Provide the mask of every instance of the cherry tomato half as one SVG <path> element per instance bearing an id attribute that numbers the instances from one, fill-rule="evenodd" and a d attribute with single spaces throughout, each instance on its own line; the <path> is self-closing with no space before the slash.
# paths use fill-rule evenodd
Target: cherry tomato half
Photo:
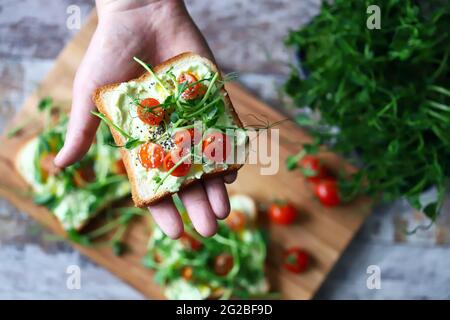
<path id="1" fill-rule="evenodd" d="M 276 201 L 269 207 L 268 212 L 269 217 L 271 221 L 277 224 L 283 225 L 287 225 L 292 223 L 295 219 L 297 214 L 296 210 L 293 205 L 287 202 L 284 202 Z"/>
<path id="2" fill-rule="evenodd" d="M 186 82 L 187 87 L 182 94 L 182 98 L 186 100 L 190 100 L 196 98 L 202 94 L 204 94 L 204 86 L 200 83 L 198 83 L 198 80 L 196 76 L 191 73 L 187 72 L 181 74 L 178 78 L 178 83 L 181 84 L 185 82 Z"/>
<path id="3" fill-rule="evenodd" d="M 174 167 L 182 158 L 186 153 L 184 152 L 190 152 L 182 148 L 177 148 L 168 153 L 164 159 L 164 167 L 166 171 L 168 171 Z M 171 173 L 172 176 L 181 177 L 186 175 L 189 171 L 192 165 L 192 164 L 189 158 L 178 165 Z"/>
<path id="4" fill-rule="evenodd" d="M 161 104 L 159 101 L 153 98 L 148 98 L 143 100 L 142 100 L 137 108 L 137 113 L 139 118 L 144 122 L 150 125 L 158 125 L 164 119 L 165 113 L 164 109 L 161 107 L 155 107 Z"/>
<path id="5" fill-rule="evenodd" d="M 233 267 L 234 261 L 233 262 L 233 258 L 230 254 L 224 253 L 222 253 L 214 258 L 214 271 L 217 275 L 221 276 L 225 276 L 226 275 L 230 272 Z"/>
<path id="6" fill-rule="evenodd" d="M 196 145 L 200 142 L 201 138 L 201 133 L 200 133 L 196 130 L 194 128 L 190 128 L 188 129 L 180 130 L 175 133 L 174 137 L 174 141 L 177 146 L 180 146 L 184 148 L 189 148 L 192 146 Z"/>
<path id="7" fill-rule="evenodd" d="M 43 154 L 40 160 L 40 164 L 42 175 L 43 180 L 46 180 L 48 176 L 58 175 L 61 171 L 61 169 L 54 164 L 54 160 L 56 156 L 56 153 L 45 153 L 47 154 Z"/>
<path id="8" fill-rule="evenodd" d="M 193 271 L 192 267 L 188 266 L 186 266 L 181 269 L 181 275 L 184 279 L 189 281 L 190 280 L 193 278 Z"/>
<path id="9" fill-rule="evenodd" d="M 313 183 L 316 183 L 325 178 L 330 176 L 329 172 L 325 166 L 323 165 L 318 157 L 310 155 L 307 155 L 300 160 L 300 164 L 301 168 L 305 170 L 307 172 L 304 172 L 305 176 L 306 176 L 307 180 Z"/>
<path id="10" fill-rule="evenodd" d="M 124 163 L 122 159 L 117 159 L 113 166 L 113 172 L 118 175 L 127 175 L 126 169 Z"/>
<path id="11" fill-rule="evenodd" d="M 165 157 L 165 153 L 162 147 L 158 144 L 149 142 L 149 143 L 144 144 L 140 147 L 139 154 L 139 160 L 143 167 L 147 169 L 151 169 L 160 167 L 163 162 Z"/>
<path id="12" fill-rule="evenodd" d="M 85 186 L 85 185 L 94 181 L 96 177 L 96 175 L 92 164 L 88 165 L 86 165 L 78 169 L 74 172 L 73 179 L 76 186 L 81 187 Z"/>
<path id="13" fill-rule="evenodd" d="M 205 157 L 212 161 L 222 163 L 226 160 L 228 155 L 231 151 L 231 145 L 230 140 L 228 136 L 220 132 L 212 132 L 207 135 L 202 144 L 202 150 Z"/>
<path id="14" fill-rule="evenodd" d="M 309 254 L 302 249 L 295 247 L 286 250 L 284 254 L 284 258 L 283 267 L 287 270 L 294 273 L 301 273 L 307 270 L 309 263 Z"/>
<path id="15" fill-rule="evenodd" d="M 241 211 L 232 210 L 229 215 L 226 219 L 225 221 L 229 228 L 234 231 L 240 231 L 244 229 L 246 225 L 246 217 L 244 213 L 240 212 Z"/>
<path id="16" fill-rule="evenodd" d="M 187 233 L 185 231 L 180 238 L 180 240 L 184 247 L 190 250 L 197 251 L 202 247 L 202 243 Z"/>
<path id="17" fill-rule="evenodd" d="M 319 200 L 324 206 L 328 206 L 330 207 L 339 205 L 341 201 L 336 180 L 332 179 L 326 179 L 317 183 L 314 187 L 314 191 Z"/>

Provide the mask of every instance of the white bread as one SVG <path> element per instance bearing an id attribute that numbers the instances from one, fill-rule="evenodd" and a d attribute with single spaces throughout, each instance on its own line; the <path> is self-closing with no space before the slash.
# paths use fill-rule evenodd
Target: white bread
<path id="1" fill-rule="evenodd" d="M 154 194 L 143 195 L 142 190 L 147 187 L 137 179 L 136 168 L 129 151 L 122 147 L 120 150 L 128 175 L 131 185 L 133 201 L 137 207 L 146 207 L 168 196 L 177 192 L 172 192 L 165 190 L 158 191 Z M 153 72 L 157 75 L 163 73 L 172 66 L 183 64 L 187 64 L 200 61 L 208 66 L 212 72 L 218 72 L 217 67 L 209 60 L 193 53 L 187 52 L 176 56 L 154 67 Z M 112 116 L 113 108 L 117 108 L 117 106 L 106 103 L 105 96 L 115 90 L 121 83 L 107 85 L 99 88 L 93 93 L 93 100 L 99 111 L 112 121 Z M 206 179 L 210 177 L 221 175 L 236 171 L 242 167 L 242 164 L 232 164 L 224 168 L 216 168 L 209 172 L 202 175 L 201 179 Z M 225 90 L 222 89 L 226 110 L 233 120 L 234 125 L 242 128 L 242 124 L 232 105 L 232 104 Z M 125 145 L 126 139 L 112 127 L 110 127 L 112 134 L 117 145 Z M 142 82 L 151 79 L 152 75 L 146 71 L 143 75 L 135 79 L 129 81 Z M 179 189 L 180 190 L 195 182 L 196 178 L 184 180 Z"/>

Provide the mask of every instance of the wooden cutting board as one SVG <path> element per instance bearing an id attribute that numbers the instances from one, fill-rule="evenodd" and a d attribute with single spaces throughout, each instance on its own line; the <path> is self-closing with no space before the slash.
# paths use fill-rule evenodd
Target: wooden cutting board
<path id="1" fill-rule="evenodd" d="M 288 172 L 284 167 L 284 162 L 287 156 L 298 151 L 302 143 L 310 141 L 310 137 L 293 122 L 286 121 L 278 126 L 280 130 L 280 171 L 275 175 L 260 175 L 260 165 L 246 165 L 240 172 L 237 182 L 229 186 L 230 193 L 245 193 L 254 197 L 262 208 L 275 198 L 285 199 L 295 203 L 301 215 L 295 225 L 286 227 L 273 226 L 266 223 L 270 237 L 268 260 L 268 273 L 272 288 L 280 292 L 284 299 L 311 299 L 370 211 L 370 202 L 366 199 L 359 199 L 351 204 L 334 209 L 326 209 L 314 198 L 309 186 L 299 172 Z M 13 127 L 30 117 L 36 117 L 36 105 L 42 96 L 52 96 L 54 100 L 68 104 L 71 99 L 72 80 L 96 25 L 96 17 L 94 12 L 90 17 L 84 27 L 65 48 L 58 57 L 54 66 L 42 83 L 36 93 L 29 97 L 23 107 L 9 127 Z M 126 236 L 126 241 L 132 250 L 121 257 L 114 256 L 110 249 L 94 249 L 73 245 L 92 260 L 108 269 L 150 298 L 163 298 L 161 288 L 153 282 L 153 272 L 141 266 L 141 259 L 144 254 L 149 232 L 143 220 L 133 222 Z M 16 154 L 22 144 L 41 130 L 40 121 L 34 121 L 21 134 L 11 139 L 0 137 L 0 162 L 0 194 L 41 223 L 57 234 L 63 235 L 63 231 L 47 209 L 34 204 L 29 197 L 22 195 L 20 191 L 26 190 L 26 185 L 14 170 L 13 162 Z M 259 100 L 237 84 L 229 83 L 227 88 L 233 103 L 244 123 L 250 124 L 255 122 L 255 115 L 272 123 L 287 118 Z M 311 269 L 301 275 L 295 275 L 284 270 L 281 266 L 283 247 L 300 246 L 309 251 L 313 257 Z M 331 154 L 323 154 L 324 158 L 329 165 L 337 168 L 346 164 L 339 158 Z"/>

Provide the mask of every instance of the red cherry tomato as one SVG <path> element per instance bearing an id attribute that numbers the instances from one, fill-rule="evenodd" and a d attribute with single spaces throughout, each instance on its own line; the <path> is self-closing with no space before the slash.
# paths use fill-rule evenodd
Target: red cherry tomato
<path id="1" fill-rule="evenodd" d="M 244 213 L 240 212 L 241 211 L 232 210 L 229 215 L 226 219 L 225 221 L 229 228 L 234 231 L 240 231 L 244 229 L 246 225 L 246 217 Z"/>
<path id="2" fill-rule="evenodd" d="M 214 133 L 209 133 L 203 141 L 202 146 L 203 153 L 205 157 L 212 161 L 222 163 L 220 162 L 225 162 L 229 153 L 231 152 L 231 145 L 230 140 L 228 136 L 220 132 L 212 132 Z"/>
<path id="3" fill-rule="evenodd" d="M 277 224 L 283 225 L 287 225 L 293 223 L 295 219 L 297 214 L 296 210 L 293 205 L 287 202 L 275 202 L 269 207 L 268 212 L 269 217 L 271 221 Z"/>
<path id="4" fill-rule="evenodd" d="M 181 84 L 185 82 L 187 87 L 182 94 L 182 98 L 186 100 L 189 100 L 194 99 L 201 95 L 203 92 L 202 87 L 205 87 L 200 83 L 198 83 L 198 78 L 197 80 L 196 76 L 191 73 L 187 72 L 181 74 L 178 78 L 178 83 Z"/>
<path id="5" fill-rule="evenodd" d="M 126 169 L 124 163 L 122 159 L 118 159 L 114 164 L 113 168 L 113 172 L 118 175 L 127 175 Z"/>
<path id="6" fill-rule="evenodd" d="M 311 155 L 307 155 L 300 160 L 300 164 L 301 168 L 308 172 L 304 173 L 308 181 L 313 182 L 311 183 L 316 183 L 325 178 L 330 176 L 329 172 L 326 167 L 322 164 L 319 158 Z"/>
<path id="7" fill-rule="evenodd" d="M 142 100 L 137 108 L 137 113 L 139 118 L 144 122 L 150 125 L 158 125 L 164 119 L 165 113 L 164 109 L 161 107 L 155 107 L 161 104 L 159 101 L 153 98 L 148 98 L 143 100 Z"/>
<path id="8" fill-rule="evenodd" d="M 233 258 L 230 254 L 224 253 L 221 254 L 215 257 L 214 262 L 214 271 L 217 275 L 221 276 L 225 276 L 226 275 L 230 272 L 233 267 L 234 261 L 233 262 Z"/>
<path id="9" fill-rule="evenodd" d="M 185 231 L 180 238 L 180 240 L 184 247 L 188 249 L 193 251 L 197 251 L 202 247 L 202 243 L 187 233 Z"/>
<path id="10" fill-rule="evenodd" d="M 168 153 L 164 159 L 164 167 L 166 171 L 168 171 L 174 167 L 183 157 L 186 153 L 186 149 L 181 148 L 177 148 Z M 186 160 L 179 164 L 171 173 L 172 176 L 181 177 L 186 175 L 189 171 L 192 165 L 190 159 L 186 159 Z"/>
<path id="11" fill-rule="evenodd" d="M 147 169 L 151 169 L 160 167 L 163 162 L 165 155 L 163 148 L 159 144 L 149 142 L 149 143 L 144 144 L 140 147 L 139 154 L 139 160 L 143 167 Z"/>
<path id="12" fill-rule="evenodd" d="M 48 176 L 51 176 L 56 175 L 60 173 L 61 169 L 54 164 L 54 160 L 56 156 L 56 153 L 45 153 L 47 154 L 43 154 L 40 160 L 40 165 L 43 179 L 46 180 Z"/>
<path id="13" fill-rule="evenodd" d="M 319 200 L 323 205 L 331 207 L 334 206 L 339 205 L 341 201 L 336 180 L 332 179 L 326 179 L 317 183 L 314 187 L 314 191 Z"/>
<path id="14" fill-rule="evenodd" d="M 309 254 L 305 251 L 299 248 L 294 247 L 289 249 L 284 253 L 284 258 L 283 267 L 287 270 L 294 273 L 301 273 L 307 270 L 307 269 L 309 265 Z"/>
<path id="15" fill-rule="evenodd" d="M 193 276 L 193 271 L 192 267 L 186 266 L 181 269 L 181 274 L 184 279 L 190 281 L 188 280 L 192 280 Z"/>
<path id="16" fill-rule="evenodd" d="M 177 146 L 180 146 L 184 148 L 189 148 L 192 146 L 196 145 L 200 142 L 201 138 L 201 134 L 196 130 L 194 128 L 190 128 L 188 129 L 180 130 L 175 133 L 174 137 L 174 141 Z"/>
<path id="17" fill-rule="evenodd" d="M 83 187 L 85 185 L 94 181 L 96 177 L 93 165 L 87 165 L 85 166 L 80 168 L 75 171 L 73 177 L 75 185 L 79 187 Z"/>

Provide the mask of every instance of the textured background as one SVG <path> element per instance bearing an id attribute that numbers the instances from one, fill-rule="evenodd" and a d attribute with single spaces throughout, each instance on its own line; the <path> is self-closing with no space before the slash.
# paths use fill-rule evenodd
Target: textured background
<path id="1" fill-rule="evenodd" d="M 401 227 L 421 220 L 421 216 L 400 201 L 396 203 L 376 208 L 341 259 L 317 295 L 321 299 L 334 298 L 380 299 L 393 298 L 429 298 L 450 299 L 450 287 L 449 208 L 446 208 L 438 226 L 411 237 L 406 237 L 399 231 Z M 209 42 L 221 67 L 228 71 L 238 71 L 243 84 L 264 100 L 281 109 L 282 101 L 277 89 L 283 82 L 289 70 L 286 65 L 293 61 L 291 53 L 283 47 L 282 40 L 288 31 L 306 23 L 318 12 L 320 0 L 289 1 L 189 0 L 186 5 Z M 103 269 L 84 258 L 64 242 L 53 240 L 47 232 L 4 200 L 0 198 L 0 298 L 76 299 L 143 298 L 140 294 Z M 0 132 L 50 68 L 55 57 L 76 31 L 66 29 L 67 7 L 74 4 L 81 8 L 83 19 L 87 16 L 93 5 L 93 0 L 0 0 Z M 82 290 L 68 290 L 66 286 L 66 268 L 73 264 L 79 265 L 82 271 Z M 368 265 L 378 265 L 381 269 L 381 290 L 369 290 L 366 285 Z"/>

